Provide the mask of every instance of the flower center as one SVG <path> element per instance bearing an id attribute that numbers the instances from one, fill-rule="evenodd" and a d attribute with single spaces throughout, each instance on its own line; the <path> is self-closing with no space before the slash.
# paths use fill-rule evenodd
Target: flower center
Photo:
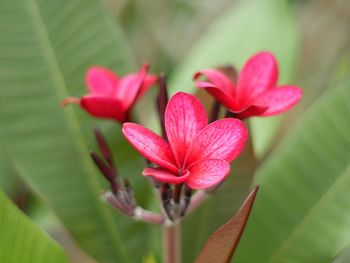
<path id="1" fill-rule="evenodd" d="M 180 177 L 184 176 L 188 176 L 188 175 L 190 172 L 186 169 L 179 169 L 178 174 L 177 176 Z"/>

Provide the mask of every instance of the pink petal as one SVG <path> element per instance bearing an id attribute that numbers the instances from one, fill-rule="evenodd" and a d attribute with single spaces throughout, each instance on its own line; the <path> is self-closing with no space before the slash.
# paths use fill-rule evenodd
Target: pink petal
<path id="1" fill-rule="evenodd" d="M 124 109 L 122 104 L 119 100 L 109 97 L 94 95 L 89 95 L 81 98 L 80 103 L 81 107 L 83 108 L 92 115 L 99 118 L 108 118 L 116 120 L 120 122 L 123 122 L 125 118 L 125 109 Z"/>
<path id="2" fill-rule="evenodd" d="M 239 106 L 238 104 L 232 96 L 227 93 L 223 90 L 211 83 L 202 81 L 196 81 L 195 85 L 199 88 L 204 88 L 209 93 L 218 101 L 222 104 L 229 109 L 233 111 L 239 110 Z"/>
<path id="3" fill-rule="evenodd" d="M 260 52 L 249 59 L 244 66 L 239 75 L 238 83 L 237 88 L 237 97 L 239 98 L 239 102 L 243 103 L 242 102 L 259 94 L 264 92 L 275 85 L 277 81 L 278 75 L 278 68 L 276 60 L 273 54 L 266 52 Z"/>
<path id="4" fill-rule="evenodd" d="M 174 160 L 173 155 L 169 146 L 167 142 L 162 139 L 161 137 L 149 130 L 137 124 L 131 123 L 124 123 L 122 130 L 123 134 L 132 145 L 146 158 L 152 162 L 173 172 L 176 173 L 178 172 L 178 168 L 174 164 Z"/>
<path id="5" fill-rule="evenodd" d="M 235 113 L 234 112 L 234 117 L 242 120 L 243 119 L 254 116 L 259 116 L 263 114 L 268 108 L 267 106 L 261 106 L 254 105 L 250 106 L 241 112 Z"/>
<path id="6" fill-rule="evenodd" d="M 135 100 L 139 99 L 140 98 L 147 92 L 150 87 L 157 83 L 158 79 L 158 76 L 154 75 L 148 74 L 145 78 L 139 91 Z"/>
<path id="7" fill-rule="evenodd" d="M 165 113 L 165 126 L 168 140 L 178 165 L 180 168 L 184 163 L 185 156 L 191 142 L 196 136 L 207 124 L 207 117 L 205 109 L 199 100 L 194 96 L 183 92 L 179 92 L 172 96 L 168 103 Z"/>
<path id="8" fill-rule="evenodd" d="M 178 176 L 172 173 L 165 169 L 161 168 L 146 168 L 145 170 L 144 168 L 143 175 L 146 176 L 151 176 L 164 183 L 177 184 L 185 182 L 185 181 L 188 177 L 190 174 L 188 170 L 184 171 L 182 176 Z"/>
<path id="9" fill-rule="evenodd" d="M 112 96 L 114 93 L 118 85 L 119 81 L 118 77 L 111 71 L 109 69 L 101 67 L 93 67 L 88 69 L 86 76 L 86 83 L 88 87 L 91 94 L 96 95 L 108 95 Z"/>
<path id="10" fill-rule="evenodd" d="M 203 70 L 198 72 L 194 75 L 194 79 L 198 79 L 202 76 L 204 76 L 209 80 L 207 81 L 211 83 L 223 92 L 231 96 L 234 96 L 235 91 L 235 87 L 233 82 L 224 74 L 221 72 L 217 70 L 211 69 L 206 69 L 208 70 Z"/>
<path id="11" fill-rule="evenodd" d="M 190 174 L 188 178 L 185 183 L 192 189 L 205 189 L 215 185 L 223 181 L 228 175 L 230 170 L 230 166 L 225 160 L 219 159 L 205 159 L 194 163 L 188 167 Z"/>
<path id="12" fill-rule="evenodd" d="M 139 72 L 135 74 L 130 74 L 123 77 L 120 81 L 115 93 L 115 97 L 123 101 L 124 107 L 128 109 L 131 107 L 134 102 L 136 98 L 138 93 L 139 93 L 148 70 L 149 66 L 146 64 L 144 65 L 143 65 Z"/>
<path id="13" fill-rule="evenodd" d="M 247 138 L 247 131 L 242 121 L 232 118 L 226 118 L 214 122 L 209 125 L 204 129 L 200 133 L 193 141 L 188 152 L 186 164 L 190 164 L 198 160 L 212 158 L 219 159 L 223 159 L 228 162 L 229 162 L 236 158 L 240 153 L 243 150 L 245 142 Z"/>
<path id="14" fill-rule="evenodd" d="M 256 104 L 261 105 L 269 106 L 267 110 L 260 115 L 262 116 L 268 116 L 277 114 L 286 111 L 294 106 L 301 98 L 303 91 L 299 87 L 293 86 L 280 86 L 270 90 L 262 96 L 257 99 Z"/>

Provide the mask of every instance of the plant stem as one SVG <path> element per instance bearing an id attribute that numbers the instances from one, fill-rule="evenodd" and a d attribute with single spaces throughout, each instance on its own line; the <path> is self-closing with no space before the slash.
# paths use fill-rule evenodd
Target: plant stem
<path id="1" fill-rule="evenodd" d="M 164 224 L 163 229 L 163 242 L 164 246 L 163 250 L 164 256 L 164 262 L 167 263 L 180 263 L 181 261 L 181 240 L 180 235 L 181 227 L 179 222 L 170 225 Z"/>
<path id="2" fill-rule="evenodd" d="M 221 104 L 217 101 L 215 100 L 213 103 L 212 109 L 211 111 L 209 123 L 216 121 L 218 118 L 220 111 Z"/>
<path id="3" fill-rule="evenodd" d="M 166 219 L 164 215 L 146 210 L 139 206 L 135 207 L 125 206 L 113 193 L 109 192 L 106 192 L 102 194 L 102 198 L 107 202 L 114 208 L 120 212 L 125 215 L 133 218 L 137 220 L 153 224 L 163 225 L 165 223 Z"/>

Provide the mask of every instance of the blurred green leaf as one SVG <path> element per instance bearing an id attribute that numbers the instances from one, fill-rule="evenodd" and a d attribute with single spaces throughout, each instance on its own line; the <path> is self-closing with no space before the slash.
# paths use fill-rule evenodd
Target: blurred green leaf
<path id="1" fill-rule="evenodd" d="M 347 248 L 342 251 L 341 252 L 332 262 L 333 263 L 346 263 L 350 262 L 350 250 L 348 246 Z"/>
<path id="2" fill-rule="evenodd" d="M 17 175 L 13 167 L 7 157 L 4 148 L 3 144 L 0 140 L 0 186 L 7 195 L 11 196 L 18 189 L 16 189 L 19 183 L 19 180 Z"/>
<path id="3" fill-rule="evenodd" d="M 153 255 L 151 254 L 149 254 L 145 260 L 142 262 L 147 263 L 156 263 L 156 261 Z"/>
<path id="4" fill-rule="evenodd" d="M 111 216 L 113 212 L 100 200 L 101 183 L 100 177 L 89 158 L 88 150 L 93 144 L 90 119 L 84 112 L 76 108 L 61 109 L 59 105 L 61 100 L 71 95 L 79 96 L 85 93 L 84 74 L 88 67 L 95 64 L 111 67 L 121 75 L 133 68 L 135 64 L 122 33 L 118 27 L 106 16 L 98 0 L 66 0 L 62 1 L 22 0 L 17 1 L 3 0 L 0 5 L 0 132 L 7 145 L 9 154 L 17 169 L 30 185 L 55 211 L 64 224 L 74 236 L 82 247 L 101 262 L 128 262 L 130 258 L 127 253 L 132 252 L 132 259 L 136 261 L 148 252 L 145 240 L 134 236 L 136 232 L 147 238 L 144 233 L 145 227 L 126 228 L 124 218 Z M 131 163 L 135 159 L 130 157 Z"/>
<path id="5" fill-rule="evenodd" d="M 38 228 L 24 215 L 19 210 L 0 190 L 0 262 L 5 263 L 19 263 L 17 262 L 26 263 L 24 262 L 33 263 L 31 262 L 40 263 L 64 263 L 69 261 L 62 248 L 46 234 Z"/>
<path id="6" fill-rule="evenodd" d="M 342 79 L 349 76 L 350 68 L 350 51 L 349 51 L 341 57 L 340 61 L 338 61 L 338 64 L 335 71 L 336 71 L 333 77 L 332 81 L 335 81 L 339 79 Z"/>
<path id="7" fill-rule="evenodd" d="M 228 63 L 236 65 L 240 68 L 247 59 L 254 53 L 263 50 L 268 50 L 274 53 L 278 58 L 280 69 L 280 74 L 279 83 L 286 83 L 290 78 L 294 68 L 296 54 L 298 41 L 298 36 L 292 10 L 289 1 L 285 0 L 264 0 L 258 1 L 249 0 L 245 1 L 241 1 L 237 4 L 233 4 L 231 8 L 203 34 L 203 36 L 188 54 L 187 58 L 174 74 L 170 87 L 171 93 L 182 90 L 189 92 L 195 92 L 195 88 L 192 81 L 192 76 L 195 72 L 204 68 L 217 66 Z M 270 144 L 278 127 L 279 118 L 270 118 L 261 120 L 253 120 L 253 131 L 252 133 L 257 155 L 263 155 Z M 263 134 L 258 131 L 264 130 Z"/>
<path id="8" fill-rule="evenodd" d="M 260 186 L 260 192 L 250 219 L 234 259 L 234 262 L 329 262 L 346 246 L 350 243 L 350 197 L 349 193 L 350 181 L 350 124 L 349 120 L 350 112 L 350 80 L 348 78 L 336 84 L 313 105 L 296 127 L 267 161 L 258 173 L 257 181 Z"/>

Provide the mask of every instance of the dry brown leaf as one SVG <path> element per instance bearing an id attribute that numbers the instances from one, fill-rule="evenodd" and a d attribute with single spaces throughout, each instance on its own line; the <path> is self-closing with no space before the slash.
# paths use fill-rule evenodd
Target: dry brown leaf
<path id="1" fill-rule="evenodd" d="M 233 255 L 241 237 L 253 206 L 259 187 L 255 187 L 249 194 L 245 201 L 241 207 L 238 211 L 228 222 L 223 225 L 210 236 L 196 260 L 195 263 L 226 263 L 230 262 Z"/>

